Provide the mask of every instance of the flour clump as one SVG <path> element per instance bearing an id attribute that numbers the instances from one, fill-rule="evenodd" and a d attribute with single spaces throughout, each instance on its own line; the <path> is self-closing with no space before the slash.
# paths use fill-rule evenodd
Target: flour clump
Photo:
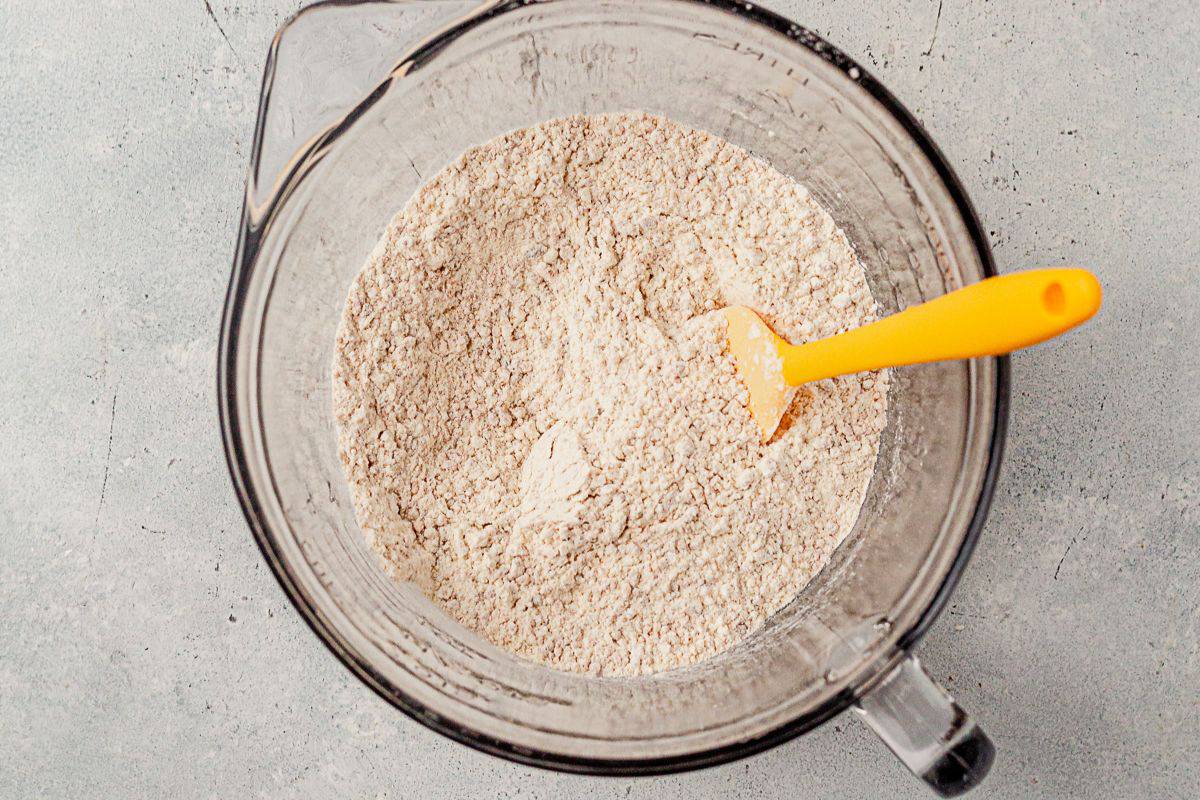
<path id="1" fill-rule="evenodd" d="M 420 188 L 393 221 L 351 289 L 337 343 L 333 385 L 340 449 L 360 526 L 394 578 L 414 582 L 457 620 L 495 644 L 554 668 L 600 675 L 638 675 L 690 665 L 735 645 L 793 598 L 823 566 L 857 520 L 886 419 L 887 373 L 844 377 L 801 388 L 776 438 L 760 443 L 724 343 L 723 306 L 749 304 L 791 341 L 804 342 L 872 321 L 877 312 L 861 266 L 844 235 L 801 185 L 720 138 L 645 113 L 568 117 L 523 129 L 471 149 Z"/>

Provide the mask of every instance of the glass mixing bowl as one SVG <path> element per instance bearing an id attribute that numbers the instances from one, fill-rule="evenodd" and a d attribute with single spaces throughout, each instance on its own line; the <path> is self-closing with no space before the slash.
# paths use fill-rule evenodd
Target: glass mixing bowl
<path id="1" fill-rule="evenodd" d="M 420 183 L 470 146 L 512 129 L 564 114 L 643 109 L 721 135 L 804 183 L 827 208 L 858 250 L 877 300 L 890 313 L 994 273 L 989 251 L 963 188 L 914 118 L 869 74 L 810 31 L 751 4 L 695 0 L 550 0 L 546 2 L 419 0 L 412 2 L 328 2 L 300 12 L 278 33 L 267 61 L 239 243 L 222 326 L 219 377 L 221 421 L 232 478 L 262 552 L 302 616 L 350 670 L 395 706 L 437 731 L 481 750 L 525 763 L 579 772 L 644 775 L 719 763 L 763 750 L 853 707 L 911 769 L 945 795 L 964 791 L 985 774 L 994 751 L 984 735 L 908 654 L 943 606 L 982 527 L 1002 448 L 1008 387 L 1006 360 L 996 358 L 897 369 L 890 391 L 889 421 L 861 517 L 826 569 L 789 605 L 735 649 L 691 668 L 635 679 L 602 679 L 554 671 L 503 652 L 457 624 L 412 586 L 390 581 L 359 532 L 338 457 L 330 396 L 331 351 L 347 290 L 388 221 Z"/>

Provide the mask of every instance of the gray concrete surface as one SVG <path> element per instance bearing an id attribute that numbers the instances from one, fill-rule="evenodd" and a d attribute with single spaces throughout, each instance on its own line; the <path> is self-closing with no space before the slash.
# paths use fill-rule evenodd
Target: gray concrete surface
<path id="1" fill-rule="evenodd" d="M 857 721 L 843 716 L 804 738 L 745 762 L 682 776 L 630 781 L 570 777 L 516 767 L 450 743 L 396 713 L 351 677 L 297 619 L 254 548 L 227 481 L 217 430 L 213 382 L 216 330 L 231 254 L 263 59 L 271 35 L 298 0 L 68 2 L 5 0 L 0 6 L 0 547 L 0 797 L 446 798 L 455 797 L 923 797 L 925 792 Z M 897 0 L 777 0 L 775 7 L 825 34 L 878 74 L 925 121 L 969 187 L 990 232 L 1002 270 L 1062 261 L 1092 265 L 1107 285 L 1107 308 L 1082 333 L 1016 356 L 1012 432 L 1001 487 L 978 554 L 950 608 L 920 649 L 928 667 L 983 721 L 1001 749 L 997 766 L 977 798 L 1180 798 L 1200 796 L 1200 473 L 1199 248 L 1194 217 L 1200 202 L 1200 16 L 1191 0 L 1152 3 L 1133 0 Z"/>

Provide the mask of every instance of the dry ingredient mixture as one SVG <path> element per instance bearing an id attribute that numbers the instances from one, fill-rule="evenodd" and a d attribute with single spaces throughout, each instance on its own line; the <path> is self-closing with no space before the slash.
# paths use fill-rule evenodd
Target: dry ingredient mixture
<path id="1" fill-rule="evenodd" d="M 843 234 L 802 186 L 724 140 L 648 114 L 628 113 L 560 119 L 517 131 L 471 149 L 422 187 L 396 217 L 351 290 L 337 344 L 333 391 L 342 455 L 362 529 L 395 578 L 415 583 L 463 624 L 499 646 L 555 668 L 601 675 L 638 675 L 685 666 L 724 651 L 752 632 L 807 584 L 854 525 L 872 472 L 886 413 L 886 374 L 851 376 L 801 388 L 776 439 L 761 444 L 725 346 L 721 306 L 744 303 L 758 310 L 784 337 L 804 342 L 873 320 L 877 311 L 861 267 Z"/>

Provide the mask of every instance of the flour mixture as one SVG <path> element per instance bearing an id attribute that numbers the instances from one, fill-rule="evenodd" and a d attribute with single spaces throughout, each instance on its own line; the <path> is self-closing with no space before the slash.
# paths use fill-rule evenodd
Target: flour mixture
<path id="1" fill-rule="evenodd" d="M 351 290 L 337 344 L 334 395 L 342 456 L 362 529 L 395 578 L 414 582 L 464 625 L 501 647 L 555 668 L 601 675 L 639 675 L 689 665 L 727 649 L 752 632 L 810 581 L 855 523 L 872 472 L 886 413 L 886 373 L 841 378 L 802 388 L 774 441 L 760 443 L 724 343 L 724 320 L 713 312 L 731 303 L 752 306 L 784 336 L 799 343 L 872 321 L 877 310 L 854 252 L 830 218 L 797 183 L 720 138 L 649 115 L 632 113 L 562 119 L 523 129 L 470 150 L 423 186 L 396 217 Z"/>

